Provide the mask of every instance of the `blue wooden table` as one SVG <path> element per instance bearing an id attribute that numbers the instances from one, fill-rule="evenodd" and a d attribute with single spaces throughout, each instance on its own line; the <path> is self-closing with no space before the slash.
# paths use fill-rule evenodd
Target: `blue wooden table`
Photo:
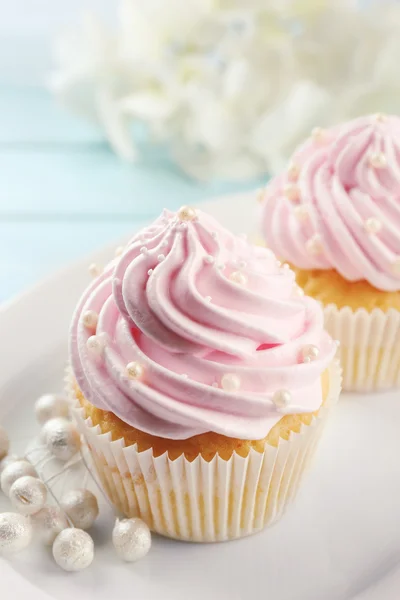
<path id="1" fill-rule="evenodd" d="M 218 182 L 202 184 L 189 179 L 175 168 L 155 149 L 145 148 L 144 156 L 140 163 L 133 165 L 123 163 L 112 153 L 99 130 L 64 112 L 43 88 L 0 87 L 0 302 L 5 301 L 62 265 L 129 232 L 157 215 L 163 207 L 175 209 L 185 203 L 191 204 L 213 196 L 256 187 L 259 182 L 248 182 L 242 185 Z"/>

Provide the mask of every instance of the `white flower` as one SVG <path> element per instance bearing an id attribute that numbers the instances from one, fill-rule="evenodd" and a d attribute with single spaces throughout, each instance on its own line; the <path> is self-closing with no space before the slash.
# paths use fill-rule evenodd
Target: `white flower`
<path id="1" fill-rule="evenodd" d="M 400 79 L 398 75 L 400 2 L 358 9 L 358 0 L 283 0 L 167 0 L 120 0 L 117 25 L 115 32 L 92 17 L 86 17 L 80 31 L 65 37 L 59 43 L 57 57 L 59 67 L 52 79 L 52 90 L 73 110 L 94 119 L 102 125 L 113 149 L 125 160 L 134 160 L 137 152 L 132 131 L 132 122 L 145 123 L 151 137 L 167 142 L 176 161 L 189 175 L 202 179 L 217 177 L 241 179 L 280 169 L 294 148 L 315 124 L 325 126 L 370 110 L 397 112 L 400 104 Z"/>

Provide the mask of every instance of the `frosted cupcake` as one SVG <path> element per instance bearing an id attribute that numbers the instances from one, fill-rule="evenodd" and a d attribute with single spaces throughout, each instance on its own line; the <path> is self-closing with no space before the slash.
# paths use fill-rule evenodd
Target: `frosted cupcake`
<path id="1" fill-rule="evenodd" d="M 336 345 L 323 329 L 323 313 L 316 300 L 298 295 L 293 272 L 280 266 L 271 251 L 255 246 L 223 229 L 214 219 L 201 212 L 184 206 L 177 214 L 167 212 L 130 242 L 122 256 L 112 261 L 83 294 L 73 318 L 70 343 L 71 373 L 69 390 L 75 400 L 77 420 L 91 450 L 102 484 L 116 507 L 127 516 L 141 516 L 154 531 L 167 536 L 192 541 L 223 541 L 254 533 L 279 518 L 295 494 L 330 409 L 339 395 L 340 371 L 335 357 Z"/>
<path id="2" fill-rule="evenodd" d="M 358 119 L 328 130 L 315 129 L 309 140 L 296 151 L 287 170 L 272 181 L 263 197 L 262 225 L 267 245 L 295 268 L 298 283 L 306 293 L 321 301 L 324 307 L 326 327 L 333 337 L 341 342 L 344 390 L 368 391 L 400 387 L 400 118 L 378 115 Z"/>

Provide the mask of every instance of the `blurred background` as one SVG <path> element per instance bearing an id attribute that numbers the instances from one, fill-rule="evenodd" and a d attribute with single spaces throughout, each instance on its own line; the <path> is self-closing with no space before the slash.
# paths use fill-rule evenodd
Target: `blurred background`
<path id="1" fill-rule="evenodd" d="M 0 0 L 0 303 L 9 300 L 52 270 L 135 229 L 156 216 L 164 206 L 175 208 L 215 196 L 257 188 L 284 165 L 293 149 L 316 126 L 324 127 L 367 112 L 400 112 L 400 3 L 392 0 L 137 0 Z"/>

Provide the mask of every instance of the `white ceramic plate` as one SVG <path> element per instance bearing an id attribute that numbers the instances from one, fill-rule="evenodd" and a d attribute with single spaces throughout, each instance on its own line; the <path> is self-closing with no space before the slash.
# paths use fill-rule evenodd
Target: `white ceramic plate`
<path id="1" fill-rule="evenodd" d="M 396 600 L 400 597 L 400 392 L 369 396 L 344 395 L 326 430 L 316 461 L 294 506 L 277 525 L 257 535 L 240 541 L 210 545 L 185 544 L 154 537 L 152 552 L 143 561 L 135 565 L 122 564 L 114 555 L 110 541 L 111 517 L 105 509 L 93 533 L 96 543 L 96 558 L 91 568 L 78 574 L 66 574 L 55 566 L 48 551 L 34 547 L 8 561 L 0 559 L 0 599 L 59 600 L 83 599 L 110 600 L 241 600 L 258 597 L 280 600 Z M 8 428 L 18 452 L 26 446 L 27 437 L 35 431 L 31 405 L 39 394 L 60 389 L 66 356 L 66 342 L 69 320 L 76 301 L 88 281 L 87 266 L 93 260 L 101 264 L 113 255 L 113 248 L 107 248 L 58 273 L 0 310 L 1 361 L 0 378 L 0 421 Z M 202 208 L 217 216 L 226 226 L 236 231 L 254 232 L 254 198 L 236 196 L 203 204 Z"/>

